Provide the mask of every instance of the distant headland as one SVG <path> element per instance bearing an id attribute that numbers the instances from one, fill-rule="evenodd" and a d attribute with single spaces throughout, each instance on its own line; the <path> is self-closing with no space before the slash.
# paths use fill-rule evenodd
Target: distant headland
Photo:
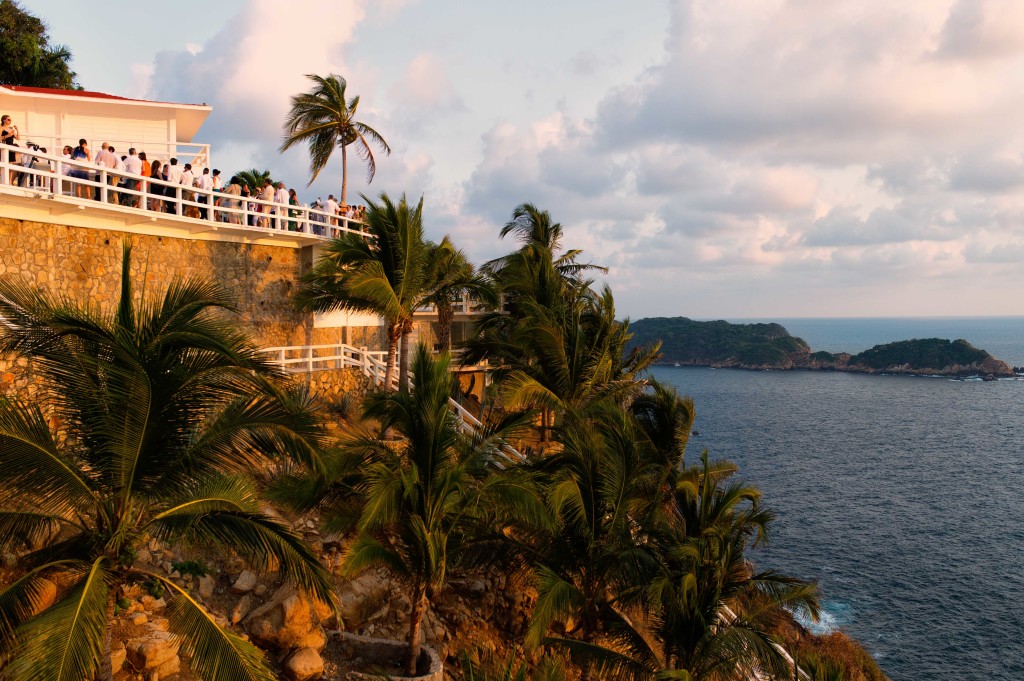
<path id="1" fill-rule="evenodd" d="M 803 339 L 791 335 L 782 325 L 775 323 L 736 324 L 720 320 L 702 322 L 683 317 L 637 319 L 629 325 L 632 333 L 631 347 L 660 340 L 662 357 L 659 363 L 761 370 L 784 370 L 801 369 L 906 375 L 959 377 L 978 376 L 985 378 L 1013 377 L 1013 367 L 964 340 L 949 340 L 936 338 L 914 339 L 878 345 L 858 354 L 813 351 Z"/>

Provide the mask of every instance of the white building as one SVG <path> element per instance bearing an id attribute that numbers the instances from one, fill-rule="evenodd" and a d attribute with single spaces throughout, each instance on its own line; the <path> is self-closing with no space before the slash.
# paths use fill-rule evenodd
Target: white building
<path id="1" fill-rule="evenodd" d="M 176 155 L 182 164 L 188 162 L 197 168 L 210 166 L 209 145 L 193 143 L 193 139 L 213 108 L 204 104 L 184 104 L 131 99 L 98 92 L 66 90 L 0 85 L 0 113 L 11 115 L 20 132 L 22 146 L 31 142 L 58 154 L 64 145 L 76 146 L 83 137 L 94 150 L 107 141 L 123 154 L 131 147 L 146 152 L 150 159 L 167 159 Z"/>

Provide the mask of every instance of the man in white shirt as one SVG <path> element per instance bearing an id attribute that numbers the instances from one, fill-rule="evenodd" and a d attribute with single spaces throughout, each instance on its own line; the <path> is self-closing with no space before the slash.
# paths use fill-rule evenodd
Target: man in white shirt
<path id="1" fill-rule="evenodd" d="M 205 192 L 211 192 L 214 188 L 214 179 L 211 177 L 209 168 L 204 168 L 202 173 L 196 182 L 197 187 L 202 190 L 197 196 L 197 202 L 204 204 L 209 204 L 209 195 Z M 205 220 L 208 216 L 208 212 L 206 208 L 200 208 L 200 217 Z"/>
<path id="2" fill-rule="evenodd" d="M 277 216 L 277 227 L 280 231 L 286 228 L 284 218 L 287 214 L 287 208 L 289 201 L 289 194 L 283 182 L 279 182 L 274 197 L 274 201 L 282 207 L 276 208 Z"/>
<path id="3" fill-rule="evenodd" d="M 336 217 L 339 205 L 332 193 L 328 198 L 325 211 L 331 216 L 329 224 L 332 226 L 338 226 L 338 221 Z M 328 236 L 334 236 L 329 230 Z"/>
<path id="4" fill-rule="evenodd" d="M 192 171 L 192 167 L 190 163 L 186 163 L 181 174 L 180 183 L 181 184 L 186 187 L 193 187 L 194 183 L 194 176 Z"/>
<path id="5" fill-rule="evenodd" d="M 123 164 L 123 168 L 125 172 L 131 175 L 140 175 L 142 171 L 142 161 L 138 158 L 137 153 L 135 148 L 130 148 L 128 154 Z M 133 191 L 138 190 L 139 184 L 139 180 L 132 177 L 125 177 L 123 184 L 124 188 Z M 122 204 L 133 207 L 138 207 L 139 197 L 127 194 L 122 196 Z"/>
<path id="6" fill-rule="evenodd" d="M 167 183 L 176 184 L 180 184 L 183 172 L 182 168 L 177 165 L 177 158 L 171 158 L 169 164 L 166 168 Z"/>
<path id="7" fill-rule="evenodd" d="M 182 167 L 177 165 L 177 158 L 171 158 L 168 165 L 164 167 L 167 182 L 172 185 L 180 185 L 183 172 Z M 166 187 L 167 199 L 164 204 L 168 213 L 176 213 L 177 198 L 181 194 L 172 187 Z M 180 214 L 184 214 L 182 209 Z"/>
<path id="8" fill-rule="evenodd" d="M 116 157 L 110 149 L 108 143 L 104 142 L 101 146 L 101 150 L 96 153 L 94 160 L 97 166 L 104 167 L 111 171 L 116 168 Z M 107 172 L 107 185 L 115 185 L 118 179 L 113 173 Z M 108 202 L 116 203 L 117 193 L 108 190 Z"/>

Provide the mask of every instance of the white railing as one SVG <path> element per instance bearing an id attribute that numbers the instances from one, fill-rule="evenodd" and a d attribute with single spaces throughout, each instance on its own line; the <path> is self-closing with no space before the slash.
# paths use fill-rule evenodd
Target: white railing
<path id="1" fill-rule="evenodd" d="M 189 223 L 193 228 L 204 224 L 211 230 L 272 233 L 291 232 L 326 239 L 334 238 L 343 233 L 356 233 L 368 238 L 361 222 L 342 216 L 303 206 L 288 205 L 167 182 L 159 179 L 114 170 L 85 161 L 67 159 L 60 155 L 38 152 L 0 144 L 0 193 L 15 194 L 76 204 L 81 207 L 94 208 Z M 28 154 L 34 162 L 30 166 L 10 162 L 11 151 L 18 154 Z"/>
<path id="2" fill-rule="evenodd" d="M 289 373 L 308 373 L 334 369 L 357 368 L 374 381 L 374 385 L 381 385 L 384 381 L 386 370 L 387 351 L 371 351 L 364 347 L 355 347 L 345 343 L 320 345 L 271 347 L 260 351 L 272 357 L 270 361 Z"/>
<path id="3" fill-rule="evenodd" d="M 378 386 L 383 384 L 386 374 L 387 351 L 370 351 L 366 348 L 339 343 L 335 344 L 300 346 L 288 346 L 265 348 L 260 352 L 272 356 L 270 361 L 289 373 L 308 373 L 333 369 L 358 368 Z M 483 423 L 456 401 L 449 397 L 449 403 L 454 412 L 459 416 L 463 432 L 475 433 L 483 428 Z M 524 462 L 527 458 L 507 443 L 501 443 L 496 452 L 508 462 Z M 391 389 L 397 389 L 397 375 L 392 378 Z M 504 467 L 500 461 L 493 461 L 494 465 L 500 468 Z M 396 368 L 399 359 L 396 354 Z"/>
<path id="4" fill-rule="evenodd" d="M 160 142 L 125 139 L 114 139 L 104 138 L 94 140 L 97 148 L 104 142 L 116 148 L 118 155 L 127 154 L 129 149 L 134 148 L 140 153 L 145 152 L 149 158 L 163 160 L 177 157 L 180 164 L 191 163 L 196 168 L 210 167 L 210 145 L 206 144 L 169 141 Z M 76 147 L 80 138 L 69 138 L 54 136 L 25 134 L 21 137 L 24 145 L 31 143 L 47 149 L 49 153 L 59 155 L 64 146 Z"/>

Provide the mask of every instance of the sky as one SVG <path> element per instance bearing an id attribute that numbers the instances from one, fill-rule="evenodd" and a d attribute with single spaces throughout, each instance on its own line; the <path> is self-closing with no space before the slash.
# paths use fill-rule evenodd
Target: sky
<path id="1" fill-rule="evenodd" d="M 377 175 L 369 186 L 359 161 L 350 164 L 349 194 L 423 196 L 427 234 L 437 241 L 446 233 L 478 264 L 515 248 L 497 234 L 518 204 L 530 201 L 564 226 L 563 246 L 584 249 L 584 259 L 606 266 L 620 316 L 719 318 L 1024 315 L 1024 3 L 1019 0 L 706 0 L 455 2 L 447 0 L 223 0 L 219 3 L 55 0 L 23 0 L 21 5 L 47 22 L 52 41 L 69 45 L 83 87 L 124 96 L 213 105 L 213 111 L 195 141 L 211 143 L 214 164 L 227 173 L 254 166 L 268 168 L 307 201 L 341 191 L 340 154 L 310 188 L 306 150 L 277 153 L 290 96 L 310 88 L 304 74 L 341 74 L 360 101 L 357 117 L 387 138 L 393 154 L 377 157 Z"/>

